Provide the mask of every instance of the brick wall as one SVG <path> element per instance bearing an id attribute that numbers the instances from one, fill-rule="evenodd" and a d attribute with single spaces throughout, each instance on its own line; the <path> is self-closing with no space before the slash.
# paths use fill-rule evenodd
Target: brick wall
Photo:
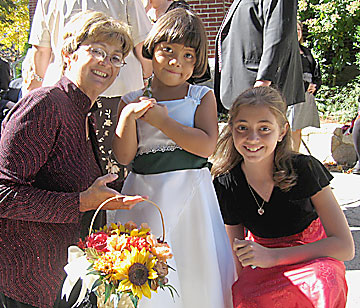
<path id="1" fill-rule="evenodd" d="M 229 7 L 231 6 L 232 0 L 189 0 L 187 1 L 194 10 L 201 18 L 205 25 L 208 37 L 209 45 L 209 57 L 211 58 L 215 56 L 215 41 L 216 35 Z"/>
<path id="2" fill-rule="evenodd" d="M 29 0 L 29 11 L 30 21 L 30 25 L 31 25 L 34 13 L 35 13 L 35 11 L 37 0 Z"/>
<path id="3" fill-rule="evenodd" d="M 201 18 L 205 25 L 207 32 L 209 43 L 209 57 L 211 58 L 215 56 L 215 38 L 222 21 L 226 13 L 232 2 L 232 0 L 189 0 L 187 1 L 194 10 Z M 29 6 L 30 22 L 32 22 L 32 18 L 35 10 L 37 0 L 29 0 Z"/>

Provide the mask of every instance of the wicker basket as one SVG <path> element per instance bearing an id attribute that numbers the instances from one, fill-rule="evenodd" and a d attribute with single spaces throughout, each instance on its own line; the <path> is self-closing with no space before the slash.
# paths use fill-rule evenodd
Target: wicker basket
<path id="1" fill-rule="evenodd" d="M 114 303 L 108 299 L 106 303 L 104 303 L 105 301 L 105 288 L 104 284 L 102 284 L 97 288 L 97 292 L 99 295 L 97 298 L 97 304 L 98 308 L 114 308 Z M 118 304 L 117 308 L 134 308 L 134 306 L 128 294 L 123 294 Z M 117 195 L 116 197 L 112 197 L 106 200 L 102 203 L 100 205 L 95 212 L 91 222 L 89 232 L 89 236 L 91 235 L 94 222 L 97 215 L 100 210 L 109 202 L 114 200 L 118 200 L 118 199 Z M 151 204 L 157 208 L 159 212 L 162 224 L 163 238 L 162 240 L 165 241 L 165 227 L 163 215 L 161 210 L 158 205 L 151 201 L 146 199 L 142 200 L 145 201 Z"/>
<path id="2" fill-rule="evenodd" d="M 114 304 L 109 299 L 104 305 L 105 299 L 104 291 L 105 293 L 105 287 L 102 283 L 98 288 L 97 290 L 98 294 L 102 294 L 101 296 L 97 297 L 97 307 L 100 308 L 114 308 Z M 134 308 L 134 306 L 130 298 L 127 294 L 123 294 L 119 302 L 117 307 L 120 308 Z"/>

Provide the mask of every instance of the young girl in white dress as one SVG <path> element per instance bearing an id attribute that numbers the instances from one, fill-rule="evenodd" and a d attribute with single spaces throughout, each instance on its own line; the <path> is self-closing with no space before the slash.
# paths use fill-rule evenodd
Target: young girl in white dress
<path id="1" fill-rule="evenodd" d="M 159 290 L 157 294 L 152 292 L 152 299 L 143 298 L 140 304 L 141 308 L 155 307 L 178 308 L 204 307 L 211 308 L 232 308 L 231 289 L 235 274 L 231 248 L 227 237 L 207 163 L 207 159 L 214 151 L 218 135 L 216 104 L 214 94 L 208 87 L 188 84 L 187 80 L 191 77 L 201 76 L 207 68 L 207 40 L 203 24 L 197 15 L 184 9 L 174 9 L 160 18 L 152 29 L 144 43 L 143 55 L 152 60 L 154 74 L 151 83 L 151 91 L 139 90 L 123 96 L 120 107 L 116 136 L 113 143 L 113 150 L 120 163 L 127 165 L 132 162 L 132 171 L 124 182 L 123 193 L 146 195 L 160 207 L 164 215 L 166 231 L 166 240 L 171 246 L 174 257 L 168 262 L 176 271 L 170 270 L 169 283 L 175 287 L 180 295 L 173 300 L 168 292 Z M 130 211 L 119 211 L 115 213 L 108 213 L 108 222 L 125 222 L 131 219 L 137 223 L 147 222 L 155 235 L 162 236 L 160 216 L 156 209 L 145 202 Z M 152 98 L 144 97 L 151 92 Z"/>

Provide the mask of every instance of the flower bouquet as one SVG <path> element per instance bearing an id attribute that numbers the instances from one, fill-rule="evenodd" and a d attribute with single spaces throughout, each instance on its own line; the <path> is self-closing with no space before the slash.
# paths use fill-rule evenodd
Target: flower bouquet
<path id="1" fill-rule="evenodd" d="M 158 288 L 163 289 L 168 288 L 172 296 L 177 293 L 174 287 L 168 284 L 167 274 L 170 267 L 166 261 L 172 257 L 169 245 L 164 241 L 165 235 L 164 221 L 160 210 L 157 205 L 149 200 L 145 200 L 156 206 L 159 210 L 163 226 L 163 239 L 158 239 L 152 234 L 148 225 L 144 223 L 138 227 L 133 221 L 125 224 L 112 224 L 92 233 L 91 232 L 93 221 L 90 228 L 89 236 L 79 241 L 78 246 L 69 246 L 69 263 L 64 267 L 68 275 L 63 286 L 62 296 L 69 296 L 78 279 L 82 278 L 82 288 L 79 296 L 74 306 L 78 306 L 89 292 L 94 292 L 97 296 L 98 307 L 138 307 L 139 300 L 144 296 L 151 298 L 151 291 L 157 292 Z M 100 206 L 94 216 L 93 222 L 100 208 L 115 197 L 107 200 Z"/>

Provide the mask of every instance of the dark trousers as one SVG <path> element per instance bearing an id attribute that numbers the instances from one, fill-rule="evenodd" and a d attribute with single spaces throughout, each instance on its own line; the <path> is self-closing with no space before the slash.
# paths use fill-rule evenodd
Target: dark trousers
<path id="1" fill-rule="evenodd" d="M 359 165 L 360 157 L 360 115 L 355 122 L 354 124 L 353 131 L 353 138 L 355 150 L 357 154 L 358 163 Z"/>
<path id="2" fill-rule="evenodd" d="M 0 308 L 36 308 L 36 307 L 16 301 L 12 299 L 7 297 L 2 293 L 0 291 Z"/>
<path id="3" fill-rule="evenodd" d="M 95 119 L 96 131 L 96 135 L 98 146 L 98 150 L 99 162 L 101 166 L 103 174 L 112 173 L 118 173 L 118 179 L 108 185 L 110 187 L 119 191 L 121 190 L 124 178 L 124 166 L 118 163 L 112 151 L 112 141 L 114 136 L 117 123 L 117 111 L 121 97 L 113 97 L 109 98 L 103 97 L 99 97 L 96 102 L 97 104 L 97 109 L 93 111 Z"/>
<path id="4" fill-rule="evenodd" d="M 75 303 L 77 299 L 80 292 L 81 286 L 81 281 L 78 281 L 70 295 L 69 300 L 61 299 L 61 289 L 58 295 L 53 307 L 56 308 L 71 308 Z M 37 308 L 37 307 L 17 301 L 6 296 L 0 292 L 0 308 Z M 76 307 L 83 308 L 97 308 L 97 299 L 95 294 L 91 293 L 92 294 L 87 294 L 85 298 L 81 304 Z"/>

